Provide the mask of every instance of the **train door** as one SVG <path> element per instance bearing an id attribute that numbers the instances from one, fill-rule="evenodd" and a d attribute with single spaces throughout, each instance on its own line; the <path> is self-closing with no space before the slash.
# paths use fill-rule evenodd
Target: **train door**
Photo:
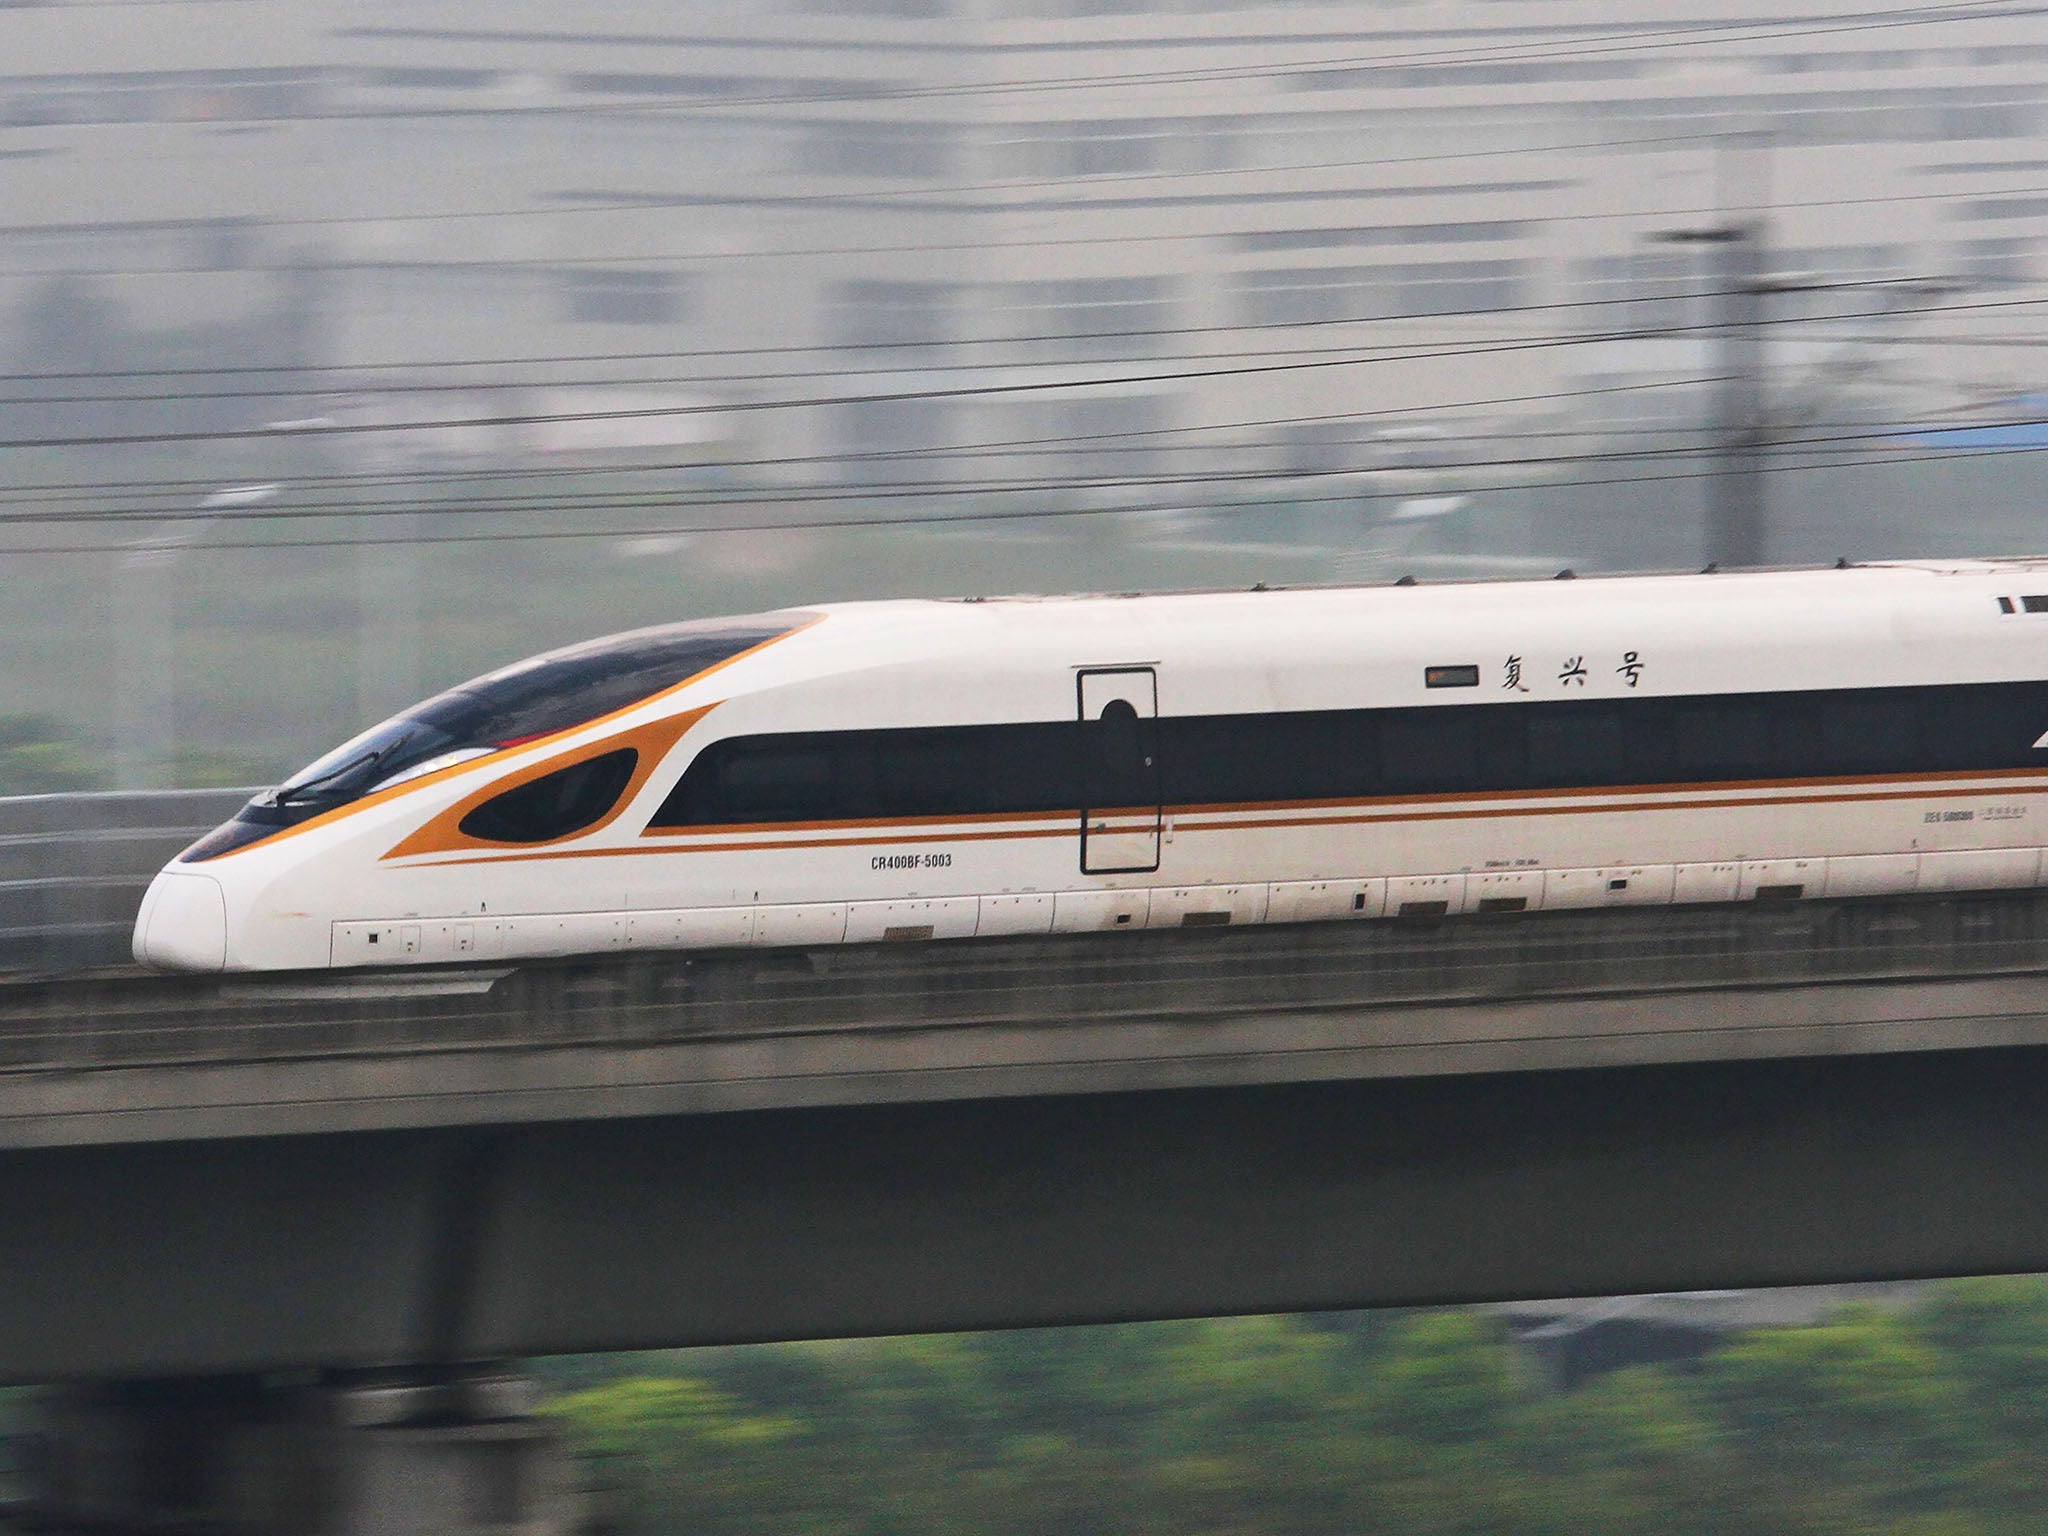
<path id="1" fill-rule="evenodd" d="M 1077 678 L 1079 718 L 1081 722 L 1084 799 L 1081 846 L 1081 872 L 1093 874 L 1154 871 L 1159 867 L 1162 808 L 1157 748 L 1156 681 L 1154 670 L 1145 666 L 1081 670 Z"/>

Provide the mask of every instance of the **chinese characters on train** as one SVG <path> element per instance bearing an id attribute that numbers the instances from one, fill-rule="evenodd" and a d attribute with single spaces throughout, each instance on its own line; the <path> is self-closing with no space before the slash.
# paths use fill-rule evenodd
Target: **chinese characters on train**
<path id="1" fill-rule="evenodd" d="M 1579 653 L 1563 658 L 1556 675 L 1559 688 L 1567 690 L 1586 687 L 1592 666 L 1599 664 L 1589 653 Z M 1510 654 L 1502 664 L 1501 689 L 1520 693 L 1531 693 L 1527 680 L 1529 670 L 1522 654 Z M 1620 662 L 1612 671 L 1628 689 L 1637 688 L 1646 669 L 1640 651 L 1630 649 L 1620 653 Z"/>

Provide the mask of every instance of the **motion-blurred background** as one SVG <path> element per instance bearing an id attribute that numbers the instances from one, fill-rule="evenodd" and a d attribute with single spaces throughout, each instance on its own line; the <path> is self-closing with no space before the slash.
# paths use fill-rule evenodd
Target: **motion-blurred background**
<path id="1" fill-rule="evenodd" d="M 2039 5 L 1471 0 L 738 0 L 562 6 L 515 0 L 0 0 L 0 791 L 260 782 L 418 696 L 543 646 L 642 623 L 833 597 L 1388 579 L 1688 566 L 1716 557 L 1715 500 L 1739 483 L 1764 511 L 1738 558 L 1781 562 L 2042 550 L 2048 403 L 2048 29 Z"/>

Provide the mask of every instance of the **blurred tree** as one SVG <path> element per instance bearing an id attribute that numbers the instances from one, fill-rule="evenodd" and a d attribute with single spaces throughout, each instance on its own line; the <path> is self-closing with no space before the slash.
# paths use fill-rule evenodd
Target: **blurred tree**
<path id="1" fill-rule="evenodd" d="M 675 1352 L 630 1357 L 628 1379 L 598 1382 L 599 1361 L 556 1362 L 548 1374 L 572 1390 L 553 1409 L 594 1468 L 613 1527 L 635 1536 L 1281 1536 L 2016 1536 L 2041 1530 L 2043 1430 L 2048 1424 L 2048 1284 L 1976 1280 L 1946 1287 L 1908 1318 L 1852 1309 L 1815 1326 L 1750 1334 L 1698 1364 L 1621 1370 L 1560 1395 L 1536 1392 L 1496 1319 L 1464 1310 L 1406 1314 L 1359 1334 L 1316 1318 L 1256 1318 Z"/>
<path id="2" fill-rule="evenodd" d="M 1529 1398 L 1528 1388 L 1518 1375 L 1505 1330 L 1495 1319 L 1475 1312 L 1427 1312 L 1405 1318 L 1390 1331 L 1386 1346 L 1367 1387 L 1373 1417 L 1385 1432 L 1429 1443 L 1447 1445 L 1484 1439 L 1497 1433 L 1507 1415 Z"/>
<path id="3" fill-rule="evenodd" d="M 1596 1378 L 1573 1392 L 1531 1402 L 1509 1427 L 1509 1453 L 1541 1489 L 1545 1526 L 1591 1533 L 1655 1531 L 1673 1536 L 1727 1536 L 1750 1529 L 1752 1495 L 1729 1478 L 1727 1436 L 1688 1378 L 1665 1367 L 1637 1367 Z M 1771 1515 L 1757 1529 L 1773 1529 Z"/>
<path id="4" fill-rule="evenodd" d="M 1759 1331 L 1709 1358 L 1702 1382 L 1745 1465 L 1787 1495 L 1803 1490 L 1807 1497 L 1793 1499 L 1822 1530 L 1836 1528 L 1830 1521 L 1874 1523 L 1881 1514 L 1931 1510 L 1957 1489 L 1959 1457 L 1965 1447 L 1964 1401 L 1941 1355 L 1921 1338 L 1909 1321 L 1868 1308 L 1849 1308 L 1817 1326 Z"/>
<path id="5" fill-rule="evenodd" d="M 547 1410 L 561 1421 L 573 1445 L 591 1461 L 591 1481 L 612 1529 L 639 1536 L 709 1531 L 764 1532 L 788 1530 L 792 1490 L 775 1453 L 797 1430 L 787 1418 L 748 1415 L 733 1401 L 702 1382 L 683 1377 L 633 1377 L 556 1399 Z"/>
<path id="6" fill-rule="evenodd" d="M 2048 1277 L 1995 1277 L 1954 1281 L 1938 1288 L 1912 1319 L 1920 1335 L 1942 1352 L 1960 1387 L 1975 1408 L 1997 1432 L 2048 1441 Z"/>
<path id="7" fill-rule="evenodd" d="M 2041 1510 L 2048 1509 L 2048 1277 L 1999 1277 L 1961 1280 L 1939 1287 L 1913 1319 L 1921 1335 L 1940 1352 L 1967 1405 L 1971 1500 L 1993 1517 L 1997 1531 L 2038 1530 Z"/>

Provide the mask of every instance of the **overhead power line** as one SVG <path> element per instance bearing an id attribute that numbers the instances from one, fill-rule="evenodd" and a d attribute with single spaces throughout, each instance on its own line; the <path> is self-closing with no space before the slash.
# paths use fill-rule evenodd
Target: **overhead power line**
<path id="1" fill-rule="evenodd" d="M 1082 390 L 1294 373 L 1305 371 L 1543 351 L 1642 337 L 1642 328 L 1628 328 L 1455 344 L 1421 342 L 1339 350 L 1336 356 L 1291 357 L 1222 367 L 1176 367 L 1137 373 L 1113 358 L 1101 366 L 1114 371 L 1098 375 L 1080 374 L 1048 379 L 713 402 L 647 408 L 553 413 L 512 413 L 394 423 L 338 423 L 305 427 L 293 435 L 307 438 L 344 437 L 398 431 L 430 431 L 588 422 L 686 418 L 807 408 L 979 398 L 1024 397 Z M 278 436 L 272 427 L 195 430 L 0 439 L 0 449 L 51 448 L 233 441 Z M 1920 314 L 2002 311 L 2048 303 L 2048 295 L 2020 299 L 1888 308 L 1832 318 L 1894 318 Z M 1657 337 L 1713 332 L 1716 321 L 1658 328 Z M 1270 353 L 1231 355 L 1270 357 Z"/>
<path id="2" fill-rule="evenodd" d="M 1724 296 L 1719 289 L 1695 289 L 1659 296 L 1632 295 L 1431 311 L 1425 314 L 1356 314 L 1287 321 L 1041 333 L 960 340 L 903 341 L 871 346 L 848 344 L 845 351 L 942 354 L 937 361 L 907 363 L 900 358 L 859 367 L 838 366 L 766 373 L 696 373 L 659 378 L 621 374 L 601 378 L 434 380 L 414 384 L 359 381 L 342 391 L 333 385 L 168 391 L 160 387 L 139 393 L 24 393 L 0 396 L 0 406 L 72 404 L 178 404 L 232 400 L 306 400 L 340 392 L 368 396 L 488 393 L 493 391 L 579 389 L 699 389 L 714 385 L 753 385 L 851 377 L 985 373 L 994 368 L 1041 369 L 1309 356 L 1334 352 L 1359 353 L 1359 342 L 1300 347 L 1261 346 L 1229 351 L 1094 355 L 967 362 L 946 361 L 944 354 L 1042 345 L 1327 332 L 1353 327 L 1395 327 L 1473 319 L 1687 305 Z M 140 376 L 108 369 L 100 372 L 0 375 L 0 383 L 132 379 Z M 822 345 L 773 349 L 759 355 L 735 349 L 665 355 L 673 358 L 830 353 L 834 348 Z M 1860 293 L 1887 290 L 1920 293 L 1926 285 L 1920 279 L 1875 279 L 1841 285 Z M 1814 317 L 1810 324 L 1921 313 L 1896 308 Z M 1370 344 L 1368 350 L 1394 352 L 1442 347 L 1441 339 Z M 1687 327 L 1633 326 L 1630 333 L 1666 335 Z M 1989 301 L 2017 305 L 2048 302 L 2048 292 L 2036 298 Z M 665 407 L 647 407 L 648 414 L 664 414 Z"/>
<path id="3" fill-rule="evenodd" d="M 351 520 L 398 517 L 436 521 L 541 511 L 556 514 L 608 511 L 737 508 L 840 501 L 865 502 L 1179 486 L 1210 488 L 1310 481 L 1346 482 L 1354 499 L 1404 498 L 1417 494 L 1414 479 L 1383 469 L 1280 467 L 1271 469 L 1191 470 L 1145 473 L 1108 471 L 1069 476 L 1042 473 L 1030 479 L 839 480 L 718 490 L 625 492 L 607 488 L 588 494 L 547 491 L 456 503 L 410 500 L 382 504 L 353 500 L 256 503 L 232 509 L 131 507 L 39 510 L 0 515 L 0 525 L 232 523 L 239 526 L 329 518 Z M 1594 464 L 1701 459 L 1712 451 L 1696 434 L 1683 434 L 1691 440 L 1668 444 L 1606 446 L 1579 451 L 1440 459 L 1420 471 L 1425 480 L 1478 469 L 1533 468 L 1556 471 Z M 1811 430 L 1773 445 L 1780 464 L 1832 454 L 1832 465 L 1872 462 L 1867 456 L 1842 458 L 1842 450 L 1860 445 L 1891 444 L 1934 430 L 1860 424 L 1828 432 Z M 2039 426 L 2035 417 L 1970 422 L 1970 431 Z M 1556 441 L 1550 437 L 1507 435 L 1479 442 Z M 1930 457 L 1953 457 L 1954 450 L 1941 450 Z M 1453 478 L 1443 489 L 1464 490 Z"/>
<path id="4" fill-rule="evenodd" d="M 66 523 L 232 523 L 242 525 L 321 518 L 425 517 L 430 520 L 495 516 L 538 510 L 552 513 L 754 506 L 793 502 L 927 498 L 1176 484 L 1203 487 L 1302 481 L 1400 478 L 1402 467 L 1200 469 L 1138 474 L 1109 470 L 1074 476 L 1043 474 L 1029 480 L 924 477 L 891 481 L 863 478 L 718 489 L 657 489 L 640 492 L 607 487 L 588 493 L 550 489 L 453 502 L 416 497 L 380 502 L 354 498 L 253 503 L 230 510 L 200 506 L 55 507 L 0 515 L 0 527 Z M 1572 431 L 1486 434 L 1462 440 L 1473 448 L 1594 441 L 1607 446 L 1570 451 L 1439 458 L 1409 473 L 1440 476 L 1478 469 L 1534 465 L 1555 469 L 1591 464 L 1709 457 L 1712 451 L 1697 428 L 1669 427 L 1607 433 Z M 1774 442 L 1778 456 L 1796 458 L 1859 444 L 1882 444 L 1952 428 L 1843 423 L 1804 425 L 1799 435 Z M 979 448 L 926 454 L 899 453 L 871 456 L 819 456 L 802 462 L 825 464 L 909 462 L 944 467 L 1009 456 Z M 1034 457 L 1102 457 L 1156 452 L 1147 443 L 1111 450 L 1078 439 Z M 1970 421 L 1964 430 L 1985 431 L 2040 425 L 2036 417 Z M 1209 451 L 1240 456 L 1248 450 L 1289 447 L 1284 441 L 1215 443 Z M 334 487 L 296 486 L 301 493 Z M 418 491 L 400 483 L 393 492 Z"/>
<path id="5" fill-rule="evenodd" d="M 1189 425 L 979 441 L 973 450 L 997 454 L 1016 450 L 1114 442 L 1148 443 L 1208 434 L 1225 435 L 1215 451 L 1234 451 L 1242 445 L 1226 435 L 1259 428 L 1377 422 L 1386 419 L 1510 405 L 1554 404 L 1615 395 L 1670 390 L 1674 384 L 1661 380 L 1412 404 L 1356 411 L 1254 418 Z M 524 467 L 439 467 L 433 472 L 436 484 L 459 485 L 545 477 L 552 480 L 715 469 L 779 468 L 793 464 L 852 462 L 921 458 L 934 451 L 926 447 L 748 459 L 727 457 L 593 465 L 547 465 Z M 219 490 L 219 476 L 196 479 L 151 481 L 146 491 L 130 480 L 25 482 L 0 489 L 0 503 L 62 495 L 76 497 L 112 491 L 127 495 L 187 496 Z M 418 487 L 418 472 L 377 470 L 294 476 L 297 487 Z M 1687 378 L 1685 388 L 1719 381 L 1708 378 Z"/>
<path id="6" fill-rule="evenodd" d="M 787 532 L 916 527 L 937 528 L 1125 516 L 1149 512 L 1190 510 L 1185 496 L 1167 502 L 1114 504 L 1091 508 L 1039 507 L 998 511 L 878 513 L 871 510 L 830 516 L 685 524 L 498 530 L 456 534 L 424 530 L 403 533 L 262 540 L 224 539 L 197 546 L 210 550 L 264 550 L 382 547 L 392 545 L 474 545 L 629 539 L 736 533 L 759 534 Z M 1889 455 L 1777 460 L 1765 466 L 1765 474 L 1786 474 L 2036 453 L 2048 446 L 2031 444 L 1997 448 L 1924 451 Z M 1565 482 L 1574 489 L 1711 480 L 1713 471 L 1691 470 L 1575 479 Z M 93 543 L 8 545 L 4 552 L 14 556 L 136 553 L 137 543 Z M 1290 506 L 1413 499 L 1414 491 L 1367 491 L 1351 487 L 1340 494 L 1287 497 Z M 1455 493 L 1464 495 L 1540 489 L 1560 483 L 1548 477 L 1458 486 Z M 1077 481 L 1068 483 L 1011 487 L 1012 493 L 1098 488 L 1102 481 Z M 1128 481 L 1128 488 L 1142 488 L 1152 481 Z M 1229 504 L 1196 510 L 1231 511 Z"/>

